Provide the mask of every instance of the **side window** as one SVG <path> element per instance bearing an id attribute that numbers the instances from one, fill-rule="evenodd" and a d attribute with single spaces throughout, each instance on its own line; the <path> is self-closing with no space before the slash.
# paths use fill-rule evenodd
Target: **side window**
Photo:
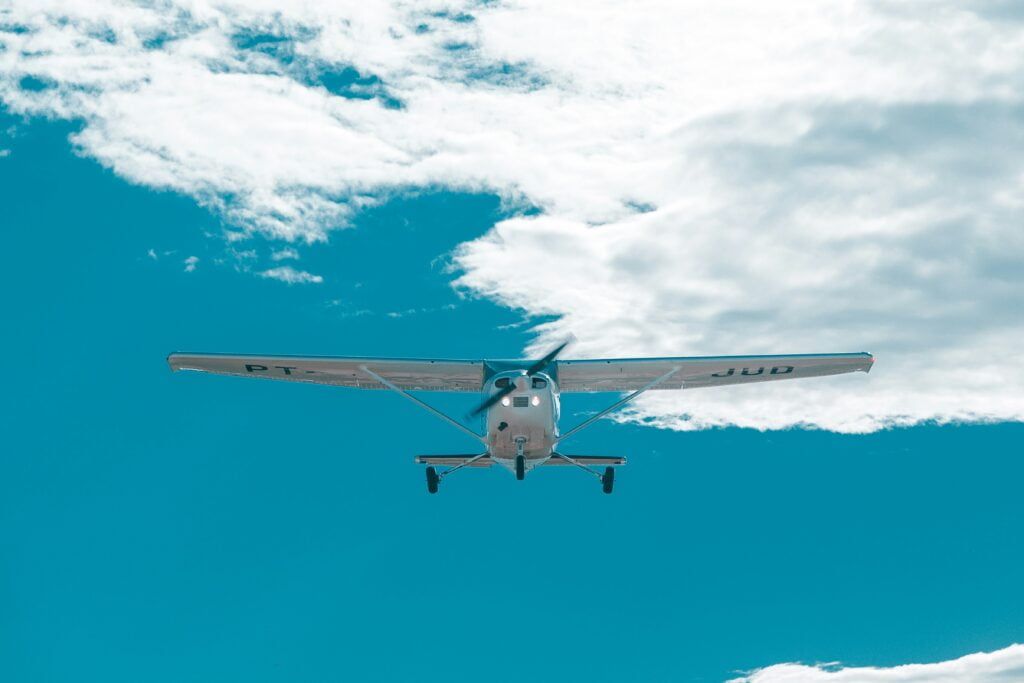
<path id="1" fill-rule="evenodd" d="M 547 381 L 541 378 L 534 377 L 532 381 L 532 388 L 537 389 L 542 389 L 547 387 Z"/>
<path id="2" fill-rule="evenodd" d="M 500 388 L 505 388 L 509 386 L 510 382 L 510 378 L 506 377 L 496 379 L 495 383 L 495 387 Z"/>

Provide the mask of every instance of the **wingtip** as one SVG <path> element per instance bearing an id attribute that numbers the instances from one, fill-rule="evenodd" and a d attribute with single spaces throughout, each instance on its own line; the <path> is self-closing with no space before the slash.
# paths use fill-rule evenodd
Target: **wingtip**
<path id="1" fill-rule="evenodd" d="M 875 357 L 869 352 L 863 352 L 867 356 L 866 360 L 867 364 L 866 368 L 864 370 L 865 373 L 869 373 L 873 367 L 875 361 Z"/>

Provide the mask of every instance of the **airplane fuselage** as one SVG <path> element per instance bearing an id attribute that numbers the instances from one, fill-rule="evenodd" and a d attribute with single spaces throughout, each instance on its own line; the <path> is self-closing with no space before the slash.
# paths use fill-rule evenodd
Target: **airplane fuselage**
<path id="1" fill-rule="evenodd" d="M 557 385 L 550 376 L 540 373 L 528 376 L 518 372 L 497 373 L 486 385 L 486 394 L 490 395 L 507 387 L 512 383 L 516 389 L 487 411 L 485 419 L 486 429 L 486 444 L 492 460 L 510 469 L 514 469 L 516 456 L 524 455 L 527 470 L 541 465 L 551 457 L 558 439 L 559 398 Z"/>

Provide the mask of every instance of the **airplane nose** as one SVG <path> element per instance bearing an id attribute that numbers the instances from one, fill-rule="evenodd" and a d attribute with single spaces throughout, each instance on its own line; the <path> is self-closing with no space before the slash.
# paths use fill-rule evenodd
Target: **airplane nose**
<path id="1" fill-rule="evenodd" d="M 529 378 L 525 376 L 520 377 L 516 378 L 515 383 L 517 390 L 523 391 L 529 387 Z"/>

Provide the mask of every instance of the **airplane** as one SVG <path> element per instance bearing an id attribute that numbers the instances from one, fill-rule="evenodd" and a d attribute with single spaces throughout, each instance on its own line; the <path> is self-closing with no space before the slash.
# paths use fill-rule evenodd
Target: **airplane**
<path id="1" fill-rule="evenodd" d="M 172 371 L 187 370 L 227 375 L 393 391 L 480 442 L 483 451 L 471 454 L 415 456 L 414 462 L 425 465 L 428 493 L 437 493 L 442 480 L 463 468 L 489 467 L 496 464 L 513 472 L 519 481 L 536 467 L 556 465 L 576 466 L 599 479 L 604 493 L 613 492 L 615 467 L 626 464 L 624 456 L 568 455 L 558 450 L 562 443 L 650 390 L 680 390 L 871 371 L 874 359 L 870 353 L 862 353 L 558 360 L 568 340 L 537 360 L 467 360 L 361 357 L 272 356 L 193 353 L 172 353 L 167 359 Z M 563 393 L 631 392 L 564 433 L 559 431 L 560 397 Z M 485 433 L 481 434 L 410 393 L 414 391 L 441 392 L 482 392 L 482 400 L 466 417 L 476 418 L 482 415 Z"/>

